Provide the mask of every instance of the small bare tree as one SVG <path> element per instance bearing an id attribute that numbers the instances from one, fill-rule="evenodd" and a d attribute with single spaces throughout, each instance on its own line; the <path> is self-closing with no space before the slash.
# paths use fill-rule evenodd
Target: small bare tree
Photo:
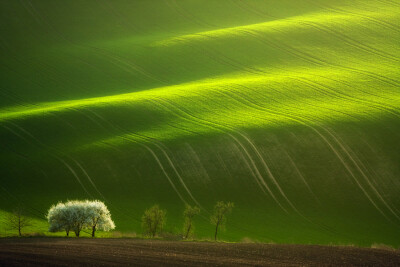
<path id="1" fill-rule="evenodd" d="M 32 225 L 32 219 L 24 215 L 22 208 L 18 207 L 15 211 L 11 213 L 6 216 L 5 222 L 9 230 L 17 230 L 20 237 L 21 235 L 22 237 L 22 229 Z"/>
<path id="2" fill-rule="evenodd" d="M 144 232 L 148 235 L 154 238 L 157 234 L 161 232 L 165 223 L 166 217 L 166 212 L 165 210 L 161 210 L 158 205 L 155 205 L 149 209 L 147 209 L 142 217 L 142 225 Z"/>
<path id="3" fill-rule="evenodd" d="M 184 229 L 183 238 L 186 239 L 188 238 L 191 233 L 193 233 L 194 228 L 193 225 L 193 217 L 199 214 L 200 213 L 200 209 L 196 206 L 193 207 L 187 204 L 184 213 Z"/>
<path id="4" fill-rule="evenodd" d="M 214 213 L 211 215 L 210 219 L 211 223 L 215 225 L 215 230 L 214 239 L 217 240 L 217 236 L 219 227 L 223 228 L 226 222 L 226 215 L 230 213 L 232 210 L 234 206 L 234 204 L 230 202 L 225 203 L 221 201 L 219 201 L 214 207 Z"/>

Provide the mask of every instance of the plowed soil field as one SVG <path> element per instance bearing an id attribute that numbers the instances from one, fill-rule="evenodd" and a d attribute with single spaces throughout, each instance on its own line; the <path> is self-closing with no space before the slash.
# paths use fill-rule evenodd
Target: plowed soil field
<path id="1" fill-rule="evenodd" d="M 120 239 L 96 239 L 34 238 L 28 239 L 9 238 L 0 240 L 0 266 L 129 266 L 254 266 L 400 266 L 400 253 L 396 251 L 350 247 L 303 245 L 247 244 L 242 243 L 236 244 L 201 242 L 178 242 L 146 240 Z"/>

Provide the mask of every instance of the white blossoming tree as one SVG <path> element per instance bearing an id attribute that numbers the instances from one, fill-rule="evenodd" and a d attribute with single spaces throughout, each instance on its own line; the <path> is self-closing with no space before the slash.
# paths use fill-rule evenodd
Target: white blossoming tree
<path id="1" fill-rule="evenodd" d="M 98 200 L 92 201 L 87 200 L 83 201 L 73 200 L 75 201 L 69 201 L 65 203 L 59 203 L 53 206 L 49 209 L 47 217 L 49 224 L 49 231 L 52 232 L 66 231 L 67 237 L 71 229 L 75 234 L 78 238 L 82 229 L 90 229 L 92 232 L 92 237 L 95 237 L 96 230 L 108 231 L 114 229 L 115 225 L 111 218 L 111 214 L 104 203 Z"/>
<path id="2" fill-rule="evenodd" d="M 73 226 L 72 216 L 67 207 L 65 204 L 60 202 L 56 205 L 54 205 L 49 209 L 47 217 L 49 224 L 49 231 L 52 232 L 59 232 L 65 230 L 66 234 L 66 236 L 69 236 L 69 233 Z"/>
<path id="3" fill-rule="evenodd" d="M 89 220 L 88 225 L 91 228 L 92 232 L 92 237 L 95 237 L 95 234 L 96 230 L 108 231 L 114 229 L 115 225 L 111 218 L 111 215 L 108 209 L 104 203 L 100 201 L 96 200 L 95 201 L 87 202 L 87 215 Z"/>

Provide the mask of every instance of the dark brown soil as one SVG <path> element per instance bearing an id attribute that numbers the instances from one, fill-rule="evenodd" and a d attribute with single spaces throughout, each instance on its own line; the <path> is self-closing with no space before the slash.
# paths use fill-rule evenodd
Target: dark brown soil
<path id="1" fill-rule="evenodd" d="M 113 266 L 202 266 L 206 265 L 211 266 L 400 266 L 400 253 L 396 251 L 349 247 L 302 245 L 241 244 L 235 244 L 200 242 L 181 242 L 121 239 L 31 238 L 2 238 L 0 242 L 0 266 Z"/>

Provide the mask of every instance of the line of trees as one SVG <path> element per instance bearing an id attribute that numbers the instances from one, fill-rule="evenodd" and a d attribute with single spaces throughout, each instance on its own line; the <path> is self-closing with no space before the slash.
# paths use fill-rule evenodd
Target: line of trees
<path id="1" fill-rule="evenodd" d="M 94 238 L 97 230 L 107 231 L 115 229 L 115 225 L 111 218 L 110 212 L 104 203 L 98 200 L 91 201 L 87 200 L 82 201 L 74 200 L 73 201 L 61 202 L 50 207 L 46 217 L 49 224 L 49 232 L 58 232 L 65 231 L 67 237 L 72 230 L 78 238 L 82 230 L 87 229 L 91 231 L 91 236 Z M 142 217 L 142 226 L 144 234 L 153 238 L 162 232 L 166 221 L 166 210 L 161 209 L 158 205 L 155 205 L 145 211 Z M 230 202 L 224 202 L 220 201 L 215 204 L 213 212 L 210 216 L 210 221 L 215 227 L 214 236 L 214 240 L 217 240 L 219 230 L 225 226 L 227 215 L 232 211 L 234 204 Z M 28 217 L 24 215 L 20 207 L 6 217 L 6 223 L 10 230 L 17 230 L 20 236 L 22 236 L 22 229 L 32 225 L 32 220 Z M 187 239 L 194 235 L 194 218 L 200 214 L 200 207 L 194 206 L 186 205 L 183 214 L 184 222 L 182 232 L 182 238 Z"/>
<path id="2" fill-rule="evenodd" d="M 104 203 L 98 200 L 91 201 L 87 200 L 81 201 L 76 200 L 72 201 L 68 201 L 65 203 L 60 202 L 49 209 L 47 216 L 49 224 L 49 232 L 56 232 L 65 231 L 67 236 L 69 236 L 70 231 L 73 231 L 78 238 L 82 230 L 87 229 L 91 230 L 91 236 L 95 237 L 96 230 L 108 231 L 114 229 L 115 225 L 111 218 L 111 215 L 108 209 Z"/>
<path id="3" fill-rule="evenodd" d="M 143 232 L 150 237 L 154 237 L 161 233 L 163 229 L 164 225 L 166 221 L 166 210 L 162 210 L 158 205 L 155 205 L 145 211 L 142 217 L 142 224 Z M 231 202 L 224 203 L 226 202 L 218 201 L 214 207 L 214 210 L 210 217 L 210 221 L 215 227 L 214 240 L 217 240 L 218 231 L 226 225 L 226 219 L 227 215 L 231 212 L 234 206 L 235 205 Z M 199 215 L 200 211 L 200 207 L 194 206 L 186 205 L 185 209 L 183 213 L 184 220 L 183 231 L 182 235 L 183 239 L 188 239 L 194 232 L 194 225 L 193 220 L 195 216 Z"/>

